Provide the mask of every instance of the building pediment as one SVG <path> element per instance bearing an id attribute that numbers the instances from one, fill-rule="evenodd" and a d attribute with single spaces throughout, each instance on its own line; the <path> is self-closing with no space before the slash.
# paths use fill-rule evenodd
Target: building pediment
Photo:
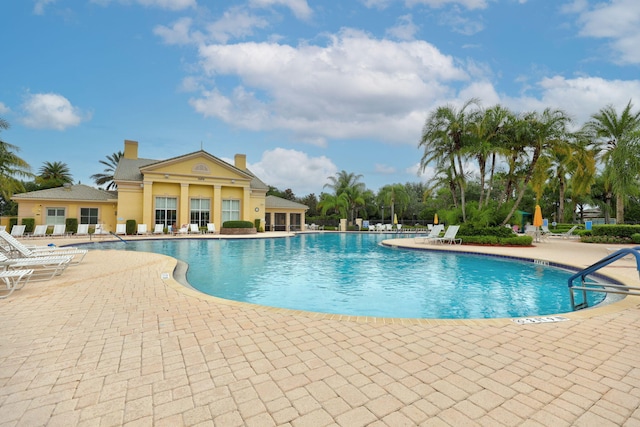
<path id="1" fill-rule="evenodd" d="M 184 177 L 189 176 L 209 178 L 216 178 L 246 180 L 250 181 L 253 177 L 251 174 L 236 167 L 204 151 L 197 152 L 157 162 L 140 168 L 140 172 L 147 177 L 154 176 L 167 176 Z"/>

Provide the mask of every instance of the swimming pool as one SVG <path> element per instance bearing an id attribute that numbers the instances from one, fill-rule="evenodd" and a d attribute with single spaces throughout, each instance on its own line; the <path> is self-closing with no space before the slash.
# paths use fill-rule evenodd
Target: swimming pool
<path id="1" fill-rule="evenodd" d="M 173 239 L 99 243 L 92 246 L 96 248 L 112 248 L 159 253 L 174 257 L 189 264 L 187 280 L 195 288 L 205 293 L 223 298 L 276 307 L 327 313 L 380 317 L 462 319 L 538 316 L 572 311 L 566 282 L 571 271 L 528 262 L 478 255 L 395 249 L 379 246 L 380 241 L 390 238 L 386 235 L 353 233 L 326 233 L 320 234 L 301 234 L 294 237 L 265 239 Z M 604 296 L 591 293 L 590 305 L 599 303 Z"/>

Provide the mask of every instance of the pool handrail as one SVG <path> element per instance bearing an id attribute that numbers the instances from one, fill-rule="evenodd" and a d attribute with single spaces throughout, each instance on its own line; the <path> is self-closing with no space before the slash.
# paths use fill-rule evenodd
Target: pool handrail
<path id="1" fill-rule="evenodd" d="M 582 290 L 584 294 L 587 290 L 608 293 L 614 293 L 630 295 L 640 295 L 640 293 L 631 292 L 631 290 L 640 290 L 640 288 L 621 285 L 614 285 L 610 284 L 606 286 L 625 290 L 607 289 L 598 289 L 585 287 L 585 277 L 606 266 L 628 255 L 634 255 L 636 262 L 636 267 L 640 275 L 640 245 L 633 248 L 622 248 L 608 255 L 600 260 L 570 276 L 568 280 L 568 285 L 570 293 L 572 307 L 574 310 L 587 307 L 586 295 L 583 303 L 575 305 L 573 290 Z M 581 278 L 581 282 L 582 286 L 575 286 L 573 282 L 576 278 Z"/>

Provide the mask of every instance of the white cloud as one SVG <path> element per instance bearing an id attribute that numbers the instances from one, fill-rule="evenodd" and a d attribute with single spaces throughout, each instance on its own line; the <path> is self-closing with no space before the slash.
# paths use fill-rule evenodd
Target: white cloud
<path id="1" fill-rule="evenodd" d="M 450 57 L 442 54 L 432 45 L 424 41 L 398 42 L 375 39 L 366 34 L 352 30 L 343 30 L 340 34 L 331 36 L 326 46 L 303 44 L 295 47 L 273 43 L 243 43 L 228 45 L 204 45 L 200 48 L 201 66 L 206 75 L 215 78 L 219 76 L 234 76 L 241 82 L 234 90 L 223 93 L 221 89 L 212 88 L 191 99 L 192 106 L 203 115 L 217 118 L 234 125 L 255 130 L 286 130 L 292 132 L 297 139 L 319 141 L 329 138 L 373 138 L 384 141 L 414 144 L 429 108 L 438 100 L 451 96 L 452 92 L 448 84 L 468 80 L 468 75 Z"/>
<path id="2" fill-rule="evenodd" d="M 400 16 L 397 20 L 396 26 L 387 29 L 386 34 L 390 36 L 399 40 L 413 40 L 415 35 L 418 31 L 419 27 L 413 23 L 412 17 L 409 13 L 408 15 Z"/>
<path id="3" fill-rule="evenodd" d="M 225 43 L 232 38 L 242 38 L 252 35 L 255 28 L 265 28 L 269 25 L 265 19 L 258 17 L 241 8 L 232 8 L 224 12 L 223 17 L 207 26 L 208 33 L 213 41 Z"/>
<path id="4" fill-rule="evenodd" d="M 39 15 L 43 15 L 45 11 L 45 7 L 49 4 L 51 3 L 55 3 L 56 0 L 36 0 L 33 11 L 34 14 Z"/>
<path id="5" fill-rule="evenodd" d="M 638 47 L 640 43 L 640 3 L 636 0 L 612 0 L 606 3 L 600 3 L 590 6 L 584 0 L 579 0 L 565 7 L 564 11 L 579 14 L 578 22 L 581 26 L 580 35 L 585 37 L 600 38 L 610 40 L 610 46 L 615 52 L 617 61 L 624 63 L 636 64 L 640 63 L 640 51 Z"/>
<path id="6" fill-rule="evenodd" d="M 5 114 L 9 112 L 10 112 L 9 106 L 8 108 L 4 103 L 0 102 L 0 114 Z"/>
<path id="7" fill-rule="evenodd" d="M 136 3 L 143 6 L 148 7 L 153 7 L 157 8 L 177 11 L 178 10 L 183 10 L 189 8 L 195 8 L 197 5 L 196 0 L 91 0 L 91 2 L 105 6 L 109 5 L 112 1 L 117 1 L 124 4 Z"/>
<path id="8" fill-rule="evenodd" d="M 184 45 L 193 43 L 195 39 L 191 32 L 192 18 L 184 17 L 175 21 L 170 27 L 159 25 L 153 29 L 153 33 L 163 39 L 164 43 L 171 45 Z"/>
<path id="9" fill-rule="evenodd" d="M 43 93 L 37 94 L 29 95 L 22 107 L 26 115 L 21 120 L 25 126 L 40 129 L 48 129 L 63 130 L 69 127 L 78 126 L 82 121 L 90 119 L 90 115 L 83 116 L 82 112 L 71 104 L 64 96 L 52 93 Z"/>
<path id="10" fill-rule="evenodd" d="M 406 3 L 408 6 L 423 5 L 434 8 L 440 8 L 446 5 L 459 5 L 471 10 L 476 9 L 485 9 L 487 6 L 487 0 L 406 0 Z"/>
<path id="11" fill-rule="evenodd" d="M 306 0 L 250 0 L 250 4 L 255 7 L 269 7 L 278 5 L 286 7 L 290 9 L 295 16 L 299 19 L 306 20 L 310 18 L 312 14 L 312 10 L 309 6 Z"/>
<path id="12" fill-rule="evenodd" d="M 392 166 L 381 164 L 375 164 L 375 173 L 380 174 L 387 175 L 391 175 L 396 173 L 396 169 Z"/>
<path id="13" fill-rule="evenodd" d="M 281 190 L 291 188 L 297 196 L 306 195 L 313 192 L 326 183 L 329 176 L 334 176 L 338 171 L 336 165 L 328 158 L 324 156 L 316 157 L 309 157 L 305 152 L 280 148 L 276 148 L 264 152 L 259 162 L 248 165 L 249 169 L 264 182 Z"/>

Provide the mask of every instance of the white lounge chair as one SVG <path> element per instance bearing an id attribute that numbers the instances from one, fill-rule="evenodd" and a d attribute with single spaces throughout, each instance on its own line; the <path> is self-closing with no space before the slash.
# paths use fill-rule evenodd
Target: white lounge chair
<path id="1" fill-rule="evenodd" d="M 147 224 L 138 224 L 137 227 L 137 234 L 140 235 L 144 235 L 148 234 Z"/>
<path id="2" fill-rule="evenodd" d="M 14 237 L 19 237 L 23 236 L 26 228 L 26 225 L 14 225 L 11 230 L 11 235 Z"/>
<path id="3" fill-rule="evenodd" d="M 116 224 L 116 229 L 115 234 L 118 235 L 126 235 L 126 224 Z"/>
<path id="4" fill-rule="evenodd" d="M 76 236 L 87 236 L 89 233 L 89 224 L 78 224 L 77 230 L 76 232 Z"/>
<path id="5" fill-rule="evenodd" d="M 0 231 L 6 231 L 6 226 L 2 225 L 0 225 Z"/>
<path id="6" fill-rule="evenodd" d="M 153 232 L 153 234 L 164 234 L 164 224 L 155 224 Z"/>
<path id="7" fill-rule="evenodd" d="M 182 224 L 180 228 L 176 231 L 176 234 L 187 234 L 189 231 L 189 225 L 187 224 Z"/>
<path id="8" fill-rule="evenodd" d="M 54 225 L 54 228 L 51 236 L 54 237 L 62 237 L 66 236 L 66 225 L 64 224 L 56 224 L 58 225 Z"/>
<path id="9" fill-rule="evenodd" d="M 436 238 L 440 238 L 440 234 L 444 229 L 444 225 L 440 224 L 439 224 L 432 227 L 427 235 L 428 236 L 423 236 L 415 237 L 414 240 L 417 243 L 427 243 L 431 241 Z"/>
<path id="10" fill-rule="evenodd" d="M 106 235 L 110 234 L 109 231 L 107 231 L 104 225 L 105 224 L 96 224 L 95 227 L 94 231 L 94 235 Z"/>
<path id="11" fill-rule="evenodd" d="M 48 280 L 62 273 L 72 262 L 73 256 L 69 255 L 61 256 L 40 256 L 25 258 L 7 258 L 4 254 L 0 254 L 0 267 L 4 268 L 6 271 L 28 269 L 33 270 L 31 275 L 30 280 L 35 281 Z"/>
<path id="12" fill-rule="evenodd" d="M 433 239 L 433 243 L 441 243 L 458 244 L 462 244 L 462 239 L 456 237 L 457 234 L 460 227 L 459 225 L 450 225 L 447 229 L 443 237 L 440 237 Z"/>
<path id="13" fill-rule="evenodd" d="M 189 233 L 194 234 L 199 234 L 201 233 L 199 228 L 198 224 L 192 224 L 194 223 L 190 224 Z"/>
<path id="14" fill-rule="evenodd" d="M 6 243 L 10 250 L 10 252 L 15 252 L 19 253 L 21 257 L 27 258 L 49 256 L 62 256 L 69 255 L 73 257 L 72 264 L 76 264 L 80 263 L 88 252 L 86 249 L 70 248 L 64 247 L 60 248 L 53 246 L 44 246 L 28 247 L 22 243 L 5 231 L 0 231 L 0 240 Z"/>
<path id="15" fill-rule="evenodd" d="M 556 233 L 550 232 L 547 236 L 554 237 L 560 237 L 566 239 L 567 239 L 574 236 L 574 232 L 578 227 L 578 225 L 574 225 L 567 231 L 563 233 Z"/>
<path id="16" fill-rule="evenodd" d="M 33 232 L 31 236 L 34 237 L 45 237 L 48 226 L 46 225 L 36 225 Z"/>
<path id="17" fill-rule="evenodd" d="M 212 234 L 216 233 L 215 223 L 207 223 L 207 233 L 211 233 Z"/>
<path id="18" fill-rule="evenodd" d="M 0 299 L 6 298 L 13 293 L 14 289 L 15 290 L 21 289 L 29 280 L 33 272 L 33 269 L 22 269 L 18 270 L 10 270 L 0 271 L 0 281 L 4 283 L 6 287 L 6 293 L 0 295 Z"/>

